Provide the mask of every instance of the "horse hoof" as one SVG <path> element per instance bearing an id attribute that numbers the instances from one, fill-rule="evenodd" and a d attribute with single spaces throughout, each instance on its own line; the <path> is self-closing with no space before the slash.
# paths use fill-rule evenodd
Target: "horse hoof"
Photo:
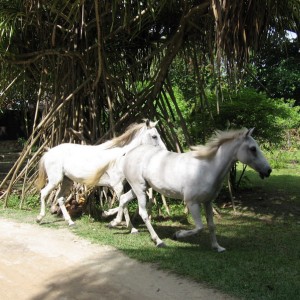
<path id="1" fill-rule="evenodd" d="M 165 248 L 166 246 L 167 245 L 163 242 L 161 242 L 157 244 L 156 247 L 159 248 Z"/>
<path id="2" fill-rule="evenodd" d="M 113 224 L 109 223 L 108 225 L 107 223 L 107 227 L 110 229 L 114 228 L 115 226 Z"/>
<path id="3" fill-rule="evenodd" d="M 36 223 L 40 224 L 42 220 L 42 217 L 41 216 L 37 216 L 36 221 Z"/>
<path id="4" fill-rule="evenodd" d="M 173 240 L 176 241 L 178 240 L 176 233 L 174 233 L 172 237 Z"/>
<path id="5" fill-rule="evenodd" d="M 226 251 L 226 249 L 222 247 L 219 247 L 217 250 L 218 253 L 221 253 Z"/>
<path id="6" fill-rule="evenodd" d="M 106 218 L 110 216 L 107 211 L 103 211 L 101 215 L 103 218 Z"/>
<path id="7" fill-rule="evenodd" d="M 132 228 L 131 230 L 131 234 L 138 234 L 139 232 L 136 228 Z"/>
<path id="8" fill-rule="evenodd" d="M 75 223 L 71 223 L 70 222 L 69 227 L 75 227 L 77 225 Z"/>
<path id="9" fill-rule="evenodd" d="M 216 246 L 211 247 L 219 253 L 225 252 L 226 250 L 226 249 L 218 245 Z"/>

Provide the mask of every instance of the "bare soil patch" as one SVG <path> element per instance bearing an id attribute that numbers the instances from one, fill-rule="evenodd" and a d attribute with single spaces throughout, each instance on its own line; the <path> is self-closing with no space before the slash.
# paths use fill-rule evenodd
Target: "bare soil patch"
<path id="1" fill-rule="evenodd" d="M 190 299 L 221 300 L 233 298 L 200 284 L 157 269 L 152 265 L 140 263 L 127 257 L 113 247 L 96 245 L 76 236 L 69 229 L 50 229 L 35 225 L 20 223 L 0 218 L 0 294 L 2 299 L 26 300 L 51 299 L 105 299 L 122 299 L 127 300 L 153 299 L 175 300 Z"/>

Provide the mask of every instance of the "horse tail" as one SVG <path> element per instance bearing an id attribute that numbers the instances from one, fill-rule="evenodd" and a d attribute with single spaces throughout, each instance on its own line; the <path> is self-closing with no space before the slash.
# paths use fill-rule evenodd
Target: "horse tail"
<path id="1" fill-rule="evenodd" d="M 38 177 L 35 181 L 35 185 L 38 190 L 40 190 L 45 186 L 47 174 L 46 175 L 46 171 L 44 163 L 44 156 L 43 156 L 40 161 L 39 164 Z"/>
<path id="2" fill-rule="evenodd" d="M 107 164 L 100 168 L 94 173 L 89 177 L 85 179 L 83 183 L 87 185 L 88 186 L 95 186 L 99 183 L 100 179 L 111 165 L 115 162 L 113 161 L 111 161 L 107 163 Z"/>

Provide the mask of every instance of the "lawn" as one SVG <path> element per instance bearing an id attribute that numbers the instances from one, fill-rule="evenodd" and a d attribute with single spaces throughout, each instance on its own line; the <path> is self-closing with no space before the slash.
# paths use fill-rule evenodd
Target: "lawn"
<path id="1" fill-rule="evenodd" d="M 210 249 L 209 235 L 207 228 L 199 235 L 180 241 L 174 241 L 170 238 L 176 230 L 193 227 L 190 216 L 186 216 L 180 201 L 169 201 L 172 216 L 153 216 L 152 222 L 157 233 L 167 244 L 167 248 L 155 248 L 145 227 L 138 218 L 136 225 L 141 233 L 132 235 L 123 227 L 112 229 L 107 228 L 108 220 L 96 221 L 86 215 L 76 220 L 77 226 L 73 230 L 76 234 L 91 240 L 96 243 L 113 245 L 131 257 L 146 262 L 152 262 L 159 268 L 166 269 L 199 282 L 203 282 L 227 293 L 242 299 L 299 299 L 300 291 L 300 192 L 299 188 L 300 180 L 299 156 L 297 152 L 296 157 L 286 159 L 285 168 L 279 167 L 274 169 L 269 179 L 261 180 L 255 172 L 248 170 L 239 190 L 235 195 L 236 213 L 232 208 L 227 189 L 223 189 L 216 205 L 221 217 L 215 217 L 217 235 L 220 245 L 228 250 L 223 253 L 216 253 Z M 23 211 L 11 209 L 0 210 L 0 216 L 16 218 L 24 222 L 35 222 L 36 210 Z M 43 226 L 60 227 L 67 225 L 63 222 L 58 222 L 56 217 L 47 214 Z M 134 212 L 134 204 L 130 209 Z"/>

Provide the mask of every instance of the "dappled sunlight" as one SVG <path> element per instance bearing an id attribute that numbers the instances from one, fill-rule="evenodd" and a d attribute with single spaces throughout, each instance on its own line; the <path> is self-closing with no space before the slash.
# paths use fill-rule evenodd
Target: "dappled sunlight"
<path id="1" fill-rule="evenodd" d="M 251 170 L 246 171 L 245 179 L 238 191 L 235 192 L 235 202 L 239 211 L 245 213 L 254 213 L 261 218 L 266 220 L 266 222 L 278 219 L 295 218 L 299 218 L 300 214 L 300 193 L 299 189 L 300 177 L 300 173 L 295 170 L 277 170 L 275 169 L 267 180 L 260 180 L 255 172 Z"/>
<path id="2" fill-rule="evenodd" d="M 130 256 L 147 261 L 151 260 L 156 262 L 159 267 L 169 269 L 179 274 L 188 274 L 193 278 L 209 283 L 213 283 L 225 290 L 230 286 L 234 289 L 235 283 L 249 295 L 253 293 L 249 289 L 254 286 L 269 296 L 271 300 L 277 292 L 281 293 L 280 289 L 282 274 L 282 270 L 278 269 L 278 264 L 283 266 L 288 274 L 295 274 L 295 266 L 292 262 L 297 262 L 298 254 L 295 248 L 291 249 L 290 245 L 297 241 L 293 238 L 298 230 L 296 225 L 287 227 L 285 223 L 266 224 L 253 214 L 235 214 L 231 211 L 221 211 L 222 219 L 217 221 L 217 235 L 220 244 L 228 250 L 224 253 L 218 253 L 212 250 L 210 246 L 208 230 L 206 226 L 202 233 L 177 241 L 172 240 L 170 234 L 179 228 L 162 224 L 156 228 L 159 235 L 164 238 L 167 248 L 159 249 L 153 246 L 140 249 L 123 247 L 123 251 Z M 285 280 L 289 281 L 294 288 L 296 283 L 293 275 L 286 275 Z M 143 233 L 139 238 L 145 238 L 147 233 Z M 250 278 L 252 283 L 247 283 Z"/>

